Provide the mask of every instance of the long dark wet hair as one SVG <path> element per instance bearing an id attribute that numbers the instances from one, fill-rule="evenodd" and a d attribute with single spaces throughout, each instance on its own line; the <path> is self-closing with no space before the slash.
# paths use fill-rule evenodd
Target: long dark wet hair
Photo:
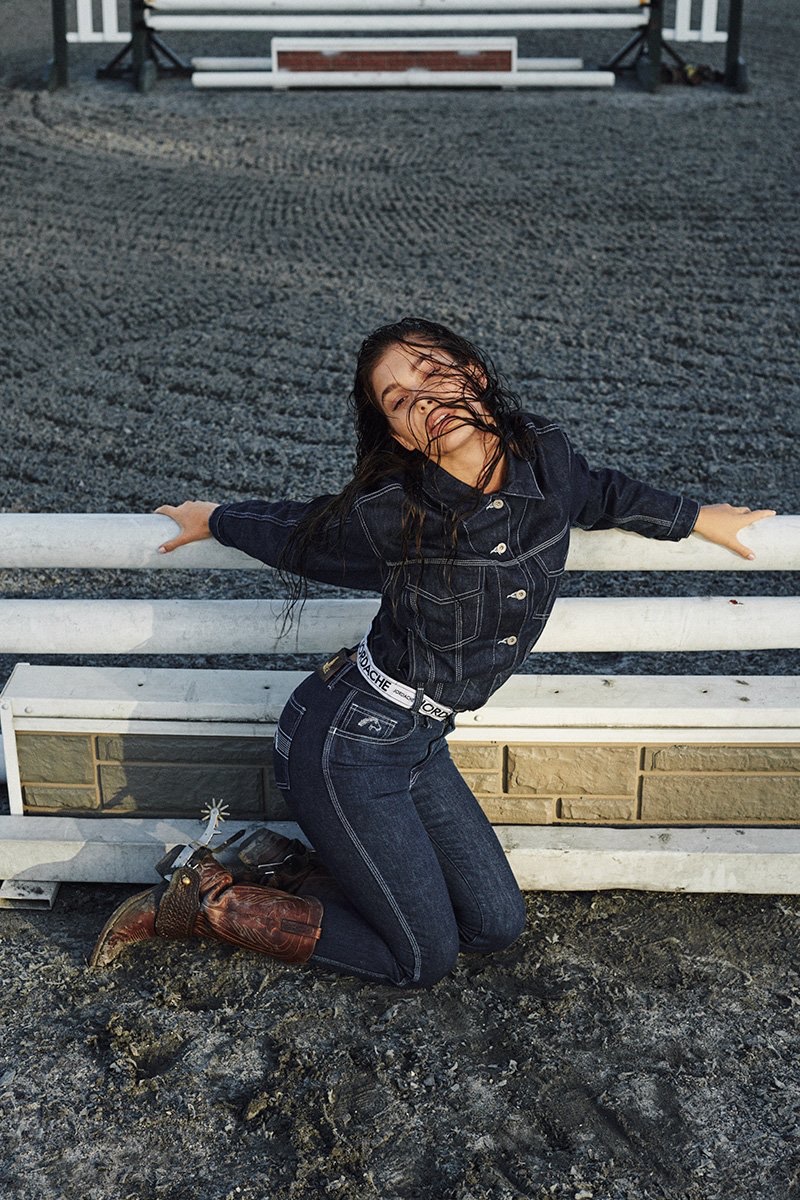
<path id="1" fill-rule="evenodd" d="M 422 450 L 407 450 L 393 436 L 372 385 L 372 374 L 389 347 L 401 345 L 414 351 L 438 377 L 446 376 L 448 383 L 454 383 L 452 399 L 431 398 L 458 413 L 459 420 L 487 434 L 487 457 L 475 489 L 458 509 L 445 509 L 445 542 L 442 555 L 452 563 L 456 553 L 459 522 L 476 510 L 486 487 L 509 450 L 532 461 L 535 456 L 534 434 L 522 417 L 518 400 L 501 379 L 491 360 L 467 340 L 443 325 L 422 318 L 408 317 L 379 327 L 366 337 L 359 350 L 350 402 L 356 433 L 356 459 L 352 478 L 336 496 L 309 512 L 293 531 L 278 568 L 289 593 L 287 611 L 289 617 L 296 602 L 306 599 L 306 582 L 302 571 L 312 547 L 323 542 L 337 545 L 345 561 L 345 522 L 357 499 L 391 478 L 401 478 L 406 496 L 400 515 L 400 565 L 419 557 L 426 511 L 431 506 L 424 493 L 426 460 L 437 461 L 436 437 Z M 416 397 L 424 396 L 424 385 Z"/>

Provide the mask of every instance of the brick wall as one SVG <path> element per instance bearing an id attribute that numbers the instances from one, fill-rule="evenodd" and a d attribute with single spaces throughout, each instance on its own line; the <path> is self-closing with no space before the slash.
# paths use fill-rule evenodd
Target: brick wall
<path id="1" fill-rule="evenodd" d="M 277 69 L 295 72 L 367 71 L 400 72 L 415 68 L 437 71 L 512 71 L 512 54 L 510 50 L 489 50 L 466 54 L 451 50 L 421 50 L 398 51 L 360 49 L 332 53 L 312 50 L 295 51 L 279 50 L 277 54 Z"/>

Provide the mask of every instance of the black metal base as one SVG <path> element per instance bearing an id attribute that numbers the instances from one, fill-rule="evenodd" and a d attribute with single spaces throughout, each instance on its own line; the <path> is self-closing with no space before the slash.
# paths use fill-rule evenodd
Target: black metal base
<path id="1" fill-rule="evenodd" d="M 132 79 L 138 91 L 148 92 L 160 76 L 191 77 L 193 70 L 191 64 L 182 59 L 173 51 L 150 29 L 145 31 L 144 61 L 137 64 L 133 37 L 106 66 L 97 69 L 96 76 L 100 79 Z"/>
<path id="2" fill-rule="evenodd" d="M 743 58 L 739 57 L 726 65 L 724 80 L 726 85 L 738 93 L 746 93 L 749 89 L 749 83 L 747 65 Z"/>
<path id="3" fill-rule="evenodd" d="M 638 31 L 601 69 L 613 71 L 618 74 L 629 70 L 634 72 L 638 82 L 648 91 L 654 91 L 661 80 L 661 55 L 666 53 L 680 69 L 685 70 L 688 64 L 666 41 L 660 31 L 656 35 L 656 44 L 657 54 L 654 55 L 654 42 L 652 30 L 647 26 Z"/>
<path id="4" fill-rule="evenodd" d="M 689 63 L 665 40 L 661 31 L 649 24 L 637 32 L 601 69 L 620 74 L 626 71 L 633 71 L 638 82 L 647 91 L 655 91 L 660 82 L 672 83 L 679 82 L 694 85 L 705 82 L 723 83 L 737 92 L 746 92 L 749 87 L 746 62 L 739 56 L 727 62 L 725 71 L 721 72 L 705 66 L 696 66 Z M 672 60 L 672 66 L 662 62 L 664 56 Z"/>

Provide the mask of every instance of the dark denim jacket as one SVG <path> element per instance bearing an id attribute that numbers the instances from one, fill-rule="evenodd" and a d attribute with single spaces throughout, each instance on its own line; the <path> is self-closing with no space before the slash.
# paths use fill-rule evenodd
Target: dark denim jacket
<path id="1" fill-rule="evenodd" d="M 567 554 L 571 525 L 590 530 L 620 527 L 656 539 L 678 540 L 690 534 L 699 510 L 699 503 L 635 480 L 613 469 L 591 470 L 558 426 L 532 415 L 526 419 L 536 432 L 537 454 L 533 463 L 510 455 L 505 483 L 500 491 L 482 496 L 478 508 L 460 523 L 455 561 L 446 555 L 445 512 L 475 499 L 475 492 L 429 460 L 425 466 L 425 489 L 429 504 L 424 527 L 421 559 L 400 563 L 400 526 L 403 497 L 402 481 L 389 480 L 357 501 L 346 523 L 344 542 L 315 548 L 304 571 L 310 579 L 383 594 L 383 600 L 367 639 L 376 664 L 391 676 L 425 692 L 429 697 L 457 710 L 477 709 L 523 662 L 541 634 L 556 597 Z M 289 534 L 309 508 L 325 500 L 225 503 L 212 513 L 211 530 L 217 540 L 276 566 Z"/>

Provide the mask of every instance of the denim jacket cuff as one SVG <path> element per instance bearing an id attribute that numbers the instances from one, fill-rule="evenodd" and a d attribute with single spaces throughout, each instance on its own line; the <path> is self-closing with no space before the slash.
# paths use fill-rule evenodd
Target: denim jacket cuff
<path id="1" fill-rule="evenodd" d="M 681 497 L 679 506 L 671 528 L 667 536 L 669 540 L 680 540 L 689 536 L 694 528 L 701 507 L 698 501 L 685 497 Z"/>
<path id="2" fill-rule="evenodd" d="M 228 546 L 234 544 L 222 534 L 220 526 L 225 513 L 230 506 L 230 501 L 219 505 L 211 512 L 209 519 L 209 529 L 213 537 L 223 545 Z"/>

